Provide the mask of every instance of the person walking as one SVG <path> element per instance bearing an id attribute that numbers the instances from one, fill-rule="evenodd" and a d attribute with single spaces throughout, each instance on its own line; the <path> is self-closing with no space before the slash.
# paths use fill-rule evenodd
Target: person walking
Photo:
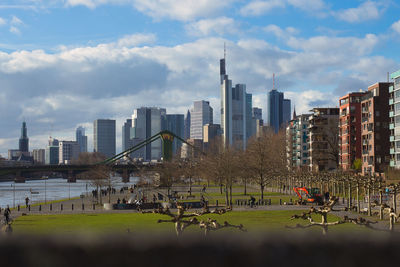
<path id="1" fill-rule="evenodd" d="M 4 215 L 6 224 L 9 224 L 11 211 L 8 205 L 7 207 L 4 211 Z"/>
<path id="2" fill-rule="evenodd" d="M 255 204 L 255 200 L 257 200 L 252 196 L 250 196 L 250 207 L 253 208 Z"/>
<path id="3" fill-rule="evenodd" d="M 29 201 L 30 200 L 29 197 L 26 197 L 25 200 L 26 203 L 26 207 L 28 207 Z"/>

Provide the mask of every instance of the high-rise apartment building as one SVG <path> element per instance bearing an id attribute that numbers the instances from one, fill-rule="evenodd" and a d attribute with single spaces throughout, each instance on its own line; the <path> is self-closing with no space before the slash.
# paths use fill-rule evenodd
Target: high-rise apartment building
<path id="1" fill-rule="evenodd" d="M 340 166 L 343 170 L 347 170 L 351 169 L 353 164 L 356 159 L 361 159 L 362 155 L 361 146 L 361 101 L 362 97 L 366 95 L 366 92 L 354 92 L 348 94 L 344 96 L 339 99 L 340 112 L 339 131 L 339 162 Z"/>
<path id="2" fill-rule="evenodd" d="M 98 152 L 101 153 L 108 158 L 114 156 L 116 153 L 116 121 L 109 119 L 98 119 L 94 121 L 94 134 L 93 136 L 94 140 L 93 144 L 94 148 L 94 152 Z"/>
<path id="3" fill-rule="evenodd" d="M 309 119 L 312 114 L 303 114 L 293 118 L 289 123 L 286 129 L 286 140 L 287 148 L 286 146 L 287 158 L 287 162 L 289 170 L 294 170 L 304 168 L 309 169 L 310 161 L 310 152 Z"/>
<path id="4" fill-rule="evenodd" d="M 167 122 L 166 123 L 166 130 L 167 130 L 173 133 L 183 139 L 184 135 L 184 115 L 182 114 L 167 114 L 166 117 Z M 182 146 L 182 142 L 176 138 L 174 138 L 172 145 L 172 152 L 174 156 Z"/>
<path id="5" fill-rule="evenodd" d="M 19 151 L 22 152 L 29 152 L 29 139 L 27 135 L 27 129 L 25 120 L 22 124 L 21 131 L 21 136 L 19 140 Z"/>
<path id="6" fill-rule="evenodd" d="M 376 173 L 383 173 L 390 162 L 390 143 L 389 139 L 390 133 L 389 124 L 390 120 L 389 115 L 389 105 L 385 104 L 389 102 L 389 86 L 393 86 L 393 83 L 385 83 L 379 82 L 368 87 L 368 91 L 361 99 L 361 112 L 362 110 L 361 127 L 362 153 L 362 171 L 363 175 L 367 174 L 372 175 Z"/>
<path id="7" fill-rule="evenodd" d="M 338 155 L 338 132 L 339 110 L 338 108 L 314 108 L 311 115 L 308 118 L 309 152 L 309 169 L 315 171 L 325 171 L 337 169 L 339 160 Z"/>
<path id="8" fill-rule="evenodd" d="M 59 141 L 59 164 L 71 164 L 71 161 L 74 160 L 78 159 L 78 158 L 80 151 L 80 147 L 78 142 L 74 141 Z"/>
<path id="9" fill-rule="evenodd" d="M 186 140 L 190 138 L 190 134 L 191 120 L 191 115 L 189 109 L 186 114 L 185 120 L 184 123 L 184 140 Z"/>
<path id="10" fill-rule="evenodd" d="M 32 152 L 33 160 L 34 158 L 34 163 L 39 164 L 45 164 L 45 149 L 34 149 Z"/>
<path id="11" fill-rule="evenodd" d="M 399 70 L 391 74 L 391 78 L 393 81 L 393 85 L 389 86 L 389 91 L 390 95 L 389 102 L 389 112 L 390 122 L 389 127 L 390 131 L 390 135 L 389 139 L 391 143 L 390 152 L 391 155 L 390 166 L 396 169 L 400 169 L 400 70 Z"/>
<path id="12" fill-rule="evenodd" d="M 212 124 L 213 122 L 213 110 L 208 101 L 200 100 L 202 101 L 194 101 L 192 110 L 190 112 L 191 119 L 190 126 L 190 139 L 198 139 L 203 140 L 203 126 L 206 124 Z"/>
<path id="13" fill-rule="evenodd" d="M 135 109 L 132 118 L 132 129 L 131 136 L 135 141 L 136 144 L 147 139 L 155 135 L 161 131 L 166 129 L 166 108 L 148 107 L 142 107 L 138 109 Z M 162 147 L 161 140 L 157 140 L 147 145 L 135 153 L 133 155 L 139 155 L 148 161 L 153 160 L 157 160 L 161 159 L 162 153 Z"/>
<path id="14" fill-rule="evenodd" d="M 238 146 L 245 149 L 247 140 L 246 131 L 246 125 L 247 127 L 246 118 L 246 84 L 237 84 L 232 88 L 232 81 L 228 79 L 228 75 L 226 74 L 225 59 L 221 59 L 220 62 L 221 93 L 221 122 L 222 140 L 224 145 L 231 145 Z"/>
<path id="15" fill-rule="evenodd" d="M 273 88 L 268 95 L 268 119 L 267 121 L 269 126 L 273 128 L 276 133 L 279 131 L 282 126 L 286 126 L 290 119 L 291 113 L 291 101 L 288 99 L 284 99 L 284 93 L 280 92 Z"/>
<path id="16" fill-rule="evenodd" d="M 85 128 L 84 128 L 81 126 L 79 126 L 76 130 L 76 142 L 79 144 L 80 148 L 80 152 L 87 152 L 87 136 L 85 134 Z"/>

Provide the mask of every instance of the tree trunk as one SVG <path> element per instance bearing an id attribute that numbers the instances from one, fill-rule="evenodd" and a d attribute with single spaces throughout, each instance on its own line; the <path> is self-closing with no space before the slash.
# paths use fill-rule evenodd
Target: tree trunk
<path id="1" fill-rule="evenodd" d="M 231 207 L 229 205 L 229 194 L 228 196 L 229 192 L 228 187 L 229 186 L 225 185 L 225 204 L 227 207 Z"/>
<path id="2" fill-rule="evenodd" d="M 382 204 L 383 200 L 382 202 L 383 195 L 382 197 L 383 193 L 381 189 L 380 187 L 379 196 L 379 201 L 380 199 L 379 204 L 380 204 L 379 217 L 382 221 L 383 217 L 383 202 Z"/>
<path id="3" fill-rule="evenodd" d="M 352 198 L 351 200 L 352 196 L 352 189 L 351 182 L 349 182 L 348 189 L 348 206 L 349 210 L 351 210 L 352 204 Z"/>
<path id="4" fill-rule="evenodd" d="M 189 179 L 189 194 L 191 197 L 192 193 L 192 178 L 190 174 Z"/>
<path id="5" fill-rule="evenodd" d="M 264 197 L 263 192 L 264 194 L 264 185 L 262 185 L 260 186 L 261 194 L 261 200 L 265 199 L 262 197 Z"/>
<path id="6" fill-rule="evenodd" d="M 244 179 L 244 195 L 247 195 L 247 179 Z"/>
<path id="7" fill-rule="evenodd" d="M 370 193 L 370 187 L 368 184 L 367 189 L 367 193 L 368 209 L 368 216 L 371 216 L 371 208 Z"/>
<path id="8" fill-rule="evenodd" d="M 397 213 L 396 197 L 397 193 L 397 189 L 395 187 L 393 194 L 393 207 L 394 213 Z"/>
<path id="9" fill-rule="evenodd" d="M 230 190 L 230 198 L 229 207 L 232 207 L 232 185 L 231 183 L 229 188 Z"/>
<path id="10" fill-rule="evenodd" d="M 359 192 L 359 184 L 357 183 L 356 193 L 357 195 L 357 212 L 360 213 L 360 207 Z"/>

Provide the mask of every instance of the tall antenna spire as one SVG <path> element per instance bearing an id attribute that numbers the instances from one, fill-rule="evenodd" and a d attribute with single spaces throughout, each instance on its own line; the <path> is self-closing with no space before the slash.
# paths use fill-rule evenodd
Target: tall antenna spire
<path id="1" fill-rule="evenodd" d="M 271 89 L 275 89 L 275 73 L 273 73 L 273 88 Z"/>
<path id="2" fill-rule="evenodd" d="M 226 42 L 224 42 L 224 58 L 226 61 Z"/>

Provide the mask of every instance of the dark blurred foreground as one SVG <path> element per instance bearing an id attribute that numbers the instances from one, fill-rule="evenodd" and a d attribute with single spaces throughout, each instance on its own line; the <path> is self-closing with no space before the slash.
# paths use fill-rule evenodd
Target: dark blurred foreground
<path id="1" fill-rule="evenodd" d="M 321 266 L 325 267 L 334 266 L 384 266 L 388 264 L 399 267 L 400 261 L 400 236 L 391 236 L 386 234 L 362 236 L 346 235 L 326 237 L 305 235 L 287 235 L 283 236 L 277 234 L 252 236 L 248 234 L 229 236 L 220 235 L 209 237 L 207 239 L 190 236 L 177 240 L 175 236 L 140 236 L 127 233 L 123 236 L 50 236 L 44 237 L 15 235 L 11 237 L 0 237 L 0 266 L 99 266 L 183 266 L 283 266 L 301 266 L 314 267 Z"/>

